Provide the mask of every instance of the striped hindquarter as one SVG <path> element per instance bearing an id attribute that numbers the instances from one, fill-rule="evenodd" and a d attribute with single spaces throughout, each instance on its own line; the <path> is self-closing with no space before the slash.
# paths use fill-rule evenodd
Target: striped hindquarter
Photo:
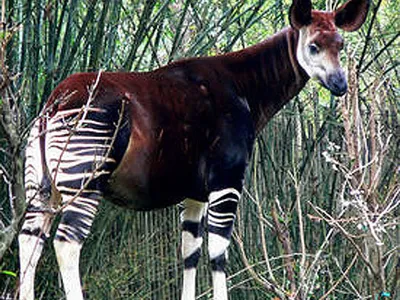
<path id="1" fill-rule="evenodd" d="M 114 122 L 109 120 L 107 110 L 93 107 L 83 107 L 85 108 L 60 111 L 50 118 L 43 117 L 36 121 L 31 131 L 26 150 L 26 161 L 25 176 L 26 196 L 28 205 L 24 223 L 19 238 L 20 248 L 21 280 L 20 299 L 34 299 L 34 274 L 42 249 L 44 240 L 48 237 L 53 217 L 57 213 L 61 213 L 61 219 L 54 238 L 54 245 L 66 293 L 68 299 L 83 299 L 79 274 L 79 260 L 80 250 L 83 242 L 88 235 L 95 216 L 105 183 L 117 163 L 113 157 L 113 144 L 116 138 L 119 124 L 118 119 Z"/>
<path id="2" fill-rule="evenodd" d="M 62 241 L 82 241 L 89 232 L 90 226 L 97 210 L 97 206 L 102 194 L 102 187 L 116 162 L 111 156 L 115 125 L 99 120 L 106 119 L 107 110 L 95 108 L 87 108 L 88 113 L 84 116 L 80 116 L 82 109 L 77 109 L 58 112 L 48 123 L 46 139 L 46 160 L 51 178 L 62 197 L 63 214 L 55 239 Z"/>

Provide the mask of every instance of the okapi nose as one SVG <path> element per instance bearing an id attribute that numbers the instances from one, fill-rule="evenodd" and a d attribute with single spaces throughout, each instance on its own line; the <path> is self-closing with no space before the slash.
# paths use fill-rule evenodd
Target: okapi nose
<path id="1" fill-rule="evenodd" d="M 330 74 L 327 79 L 327 85 L 332 94 L 336 96 L 343 96 L 347 91 L 347 87 L 348 89 L 347 81 L 344 72 L 340 71 Z"/>

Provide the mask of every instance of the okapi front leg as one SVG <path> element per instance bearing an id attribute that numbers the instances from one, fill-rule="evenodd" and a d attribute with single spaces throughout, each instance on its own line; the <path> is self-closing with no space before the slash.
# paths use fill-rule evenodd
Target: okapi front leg
<path id="1" fill-rule="evenodd" d="M 208 211 L 208 246 L 212 269 L 213 284 L 214 292 L 214 300 L 228 300 L 225 270 L 225 266 L 227 257 L 227 249 L 229 245 L 235 219 L 236 215 L 236 211 L 244 180 L 245 169 L 250 156 L 254 140 L 254 134 L 248 108 L 241 99 L 232 99 L 232 112 L 226 115 L 224 119 L 220 121 L 219 127 L 209 153 L 207 165 L 208 174 L 207 175 L 208 200 L 209 204 Z"/>
<path id="2" fill-rule="evenodd" d="M 184 209 L 181 216 L 182 226 L 182 254 L 184 261 L 183 289 L 182 292 L 182 300 L 195 300 L 195 288 L 196 270 L 201 252 L 201 246 L 203 241 L 204 225 L 204 220 L 206 211 L 207 203 L 205 203 L 189 199 L 184 200 Z"/>
<path id="3" fill-rule="evenodd" d="M 225 268 L 227 257 L 227 249 L 229 245 L 234 223 L 238 201 L 240 197 L 240 193 L 235 188 L 229 188 L 210 193 L 209 197 L 208 220 L 208 246 L 211 263 L 214 294 L 214 300 L 223 300 L 228 299 L 227 290 Z"/>

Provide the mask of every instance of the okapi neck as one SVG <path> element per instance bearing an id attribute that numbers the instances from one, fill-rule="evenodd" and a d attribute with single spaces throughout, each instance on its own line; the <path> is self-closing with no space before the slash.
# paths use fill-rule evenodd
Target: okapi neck
<path id="1" fill-rule="evenodd" d="M 252 115 L 257 134 L 277 112 L 287 103 L 302 90 L 309 78 L 305 71 L 299 64 L 296 55 L 296 51 L 298 40 L 298 31 L 291 28 L 286 28 L 262 42 L 252 47 L 226 55 L 230 58 L 230 69 L 233 75 L 233 79 L 239 96 L 247 99 Z"/>

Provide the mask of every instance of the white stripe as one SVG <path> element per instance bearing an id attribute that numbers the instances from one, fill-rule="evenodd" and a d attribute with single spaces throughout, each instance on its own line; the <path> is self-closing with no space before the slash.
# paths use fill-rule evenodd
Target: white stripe
<path id="1" fill-rule="evenodd" d="M 71 130 L 63 128 L 59 127 L 61 128 L 52 128 L 51 132 L 48 132 L 47 136 L 59 140 L 67 140 L 73 137 L 83 137 L 86 135 L 78 135 L 81 133 L 86 133 L 90 132 L 91 133 L 93 132 L 102 134 L 106 137 L 109 137 L 111 132 L 113 132 L 113 130 L 109 129 L 94 129 L 89 127 L 85 127 L 81 129 L 77 130 Z"/>
<path id="2" fill-rule="evenodd" d="M 201 247 L 203 239 L 202 237 L 195 238 L 191 233 L 187 231 L 183 231 L 182 234 L 182 256 L 184 259 L 190 256 L 191 255 Z"/>
<path id="3" fill-rule="evenodd" d="M 95 149 L 91 148 L 93 149 L 88 148 L 90 149 L 83 149 L 77 150 L 69 149 L 74 152 L 70 154 L 72 154 L 79 157 L 84 156 L 80 154 L 85 152 L 92 151 L 97 151 L 99 152 L 103 150 L 103 152 L 106 148 L 106 151 L 109 147 L 107 145 L 103 145 L 108 147 L 100 147 L 96 146 Z"/>
<path id="4" fill-rule="evenodd" d="M 82 127 L 76 132 L 80 133 L 84 133 L 88 132 L 93 133 L 101 133 L 106 134 L 112 132 L 112 130 L 110 129 L 96 129 L 88 127 Z"/>
<path id="5" fill-rule="evenodd" d="M 99 126 L 108 126 L 108 123 L 100 122 L 88 119 L 84 119 L 86 120 L 81 120 L 78 122 L 83 124 L 81 125 L 87 124 L 91 124 Z"/>
<path id="6" fill-rule="evenodd" d="M 225 252 L 229 245 L 230 241 L 227 239 L 217 234 L 211 233 L 210 232 L 208 236 L 209 238 L 209 247 L 208 247 L 210 259 L 214 259 L 225 253 Z"/>
<path id="7" fill-rule="evenodd" d="M 67 147 L 65 148 L 71 151 L 74 151 L 74 148 L 82 148 L 86 147 L 85 150 L 89 150 L 91 148 L 98 148 L 109 149 L 110 147 L 110 145 L 104 144 L 86 144 L 76 143 L 72 144 L 68 143 Z M 62 151 L 62 149 L 57 149 L 61 146 L 59 145 L 49 145 L 48 149 L 53 148 L 53 151 Z M 53 143 L 57 143 L 55 142 L 50 142 Z M 61 148 L 64 148 L 62 145 Z M 65 142 L 64 143 L 65 145 Z"/>
<path id="8" fill-rule="evenodd" d="M 79 219 L 86 224 L 90 226 L 92 221 L 88 222 L 84 219 L 86 218 L 90 218 L 91 221 L 94 218 L 95 214 L 97 211 L 97 209 L 94 209 L 90 207 L 88 207 L 84 209 L 78 208 L 74 206 L 70 205 L 68 205 L 63 211 L 63 212 L 67 211 L 71 211 L 79 213 L 82 215 Z M 75 201 L 74 202 L 75 204 Z"/>
<path id="9" fill-rule="evenodd" d="M 213 223 L 211 224 L 215 225 L 219 227 L 228 227 L 232 225 L 231 222 L 236 218 L 225 218 L 221 219 L 213 217 L 209 215 L 208 222 L 209 224 Z M 230 222 L 227 224 L 225 223 Z"/>
<path id="10" fill-rule="evenodd" d="M 209 217 L 213 217 L 217 219 L 223 217 L 221 218 L 225 218 L 230 217 L 235 218 L 236 214 L 235 213 L 227 212 L 217 212 L 210 210 L 207 212 L 209 213 Z"/>
<path id="11" fill-rule="evenodd" d="M 236 189 L 232 188 L 227 188 L 222 190 L 213 192 L 210 193 L 209 198 L 210 203 L 211 203 L 217 200 L 230 193 L 231 193 L 235 194 L 239 199 L 241 195 Z"/>
<path id="12" fill-rule="evenodd" d="M 70 237 L 68 237 L 68 233 L 71 235 L 75 235 L 76 230 L 73 229 L 79 229 L 79 230 L 83 235 L 87 235 L 89 234 L 89 230 L 79 227 L 67 225 L 62 223 L 61 222 L 58 228 L 59 230 L 58 230 L 56 235 L 65 237 L 68 240 L 70 240 Z M 91 222 L 87 223 L 86 221 L 85 223 L 90 226 L 93 223 Z M 60 231 L 60 230 L 67 232 L 65 233 Z M 82 218 L 81 221 L 84 221 L 84 218 Z"/>
<path id="13" fill-rule="evenodd" d="M 51 122 L 55 122 L 67 116 L 70 116 L 74 114 L 78 114 L 85 111 L 90 112 L 94 112 L 103 113 L 107 112 L 107 110 L 99 108 L 93 107 L 84 107 L 80 108 L 72 109 L 67 110 L 59 111 L 52 117 L 49 123 Z"/>
<path id="14" fill-rule="evenodd" d="M 73 167 L 79 164 L 82 164 L 88 162 L 93 162 L 93 164 L 96 164 L 100 162 L 116 162 L 115 159 L 103 156 L 97 155 L 99 156 L 93 156 L 85 155 L 81 156 L 77 155 L 68 155 L 67 159 L 67 155 L 63 156 L 61 160 L 57 160 L 57 162 L 60 161 L 61 165 L 60 164 L 60 168 L 66 168 Z"/>
<path id="15" fill-rule="evenodd" d="M 91 193 L 95 193 L 100 195 L 103 194 L 99 191 L 97 190 L 93 190 L 83 189 L 85 190 L 71 188 L 63 186 L 61 186 L 58 190 L 61 192 L 78 192 Z M 92 200 L 89 198 L 85 198 L 83 199 L 88 199 Z"/>
<path id="16" fill-rule="evenodd" d="M 103 141 L 107 141 L 112 139 L 112 137 L 107 136 L 101 137 L 103 136 L 80 136 L 76 134 L 72 134 L 69 136 L 65 137 L 65 141 L 64 139 L 50 140 L 50 143 L 55 143 L 60 144 L 73 141 L 76 140 L 91 140 L 96 141 L 100 140 Z M 94 145 L 96 145 L 95 143 Z"/>
<path id="17" fill-rule="evenodd" d="M 58 174 L 57 179 L 57 187 L 60 183 L 61 182 L 66 181 L 81 180 L 83 181 L 87 179 L 94 178 L 98 177 L 103 175 L 110 174 L 110 171 L 101 170 L 99 171 L 90 171 L 89 169 L 87 173 L 77 173 L 73 174 L 65 173 L 60 170 L 56 173 Z M 52 170 L 52 174 L 56 172 L 56 168 Z M 82 186 L 87 183 L 86 182 L 82 182 Z"/>
<path id="18" fill-rule="evenodd" d="M 238 199 L 230 198 L 225 198 L 218 201 L 219 200 L 217 200 L 211 203 L 210 206 L 210 207 L 214 207 L 219 205 L 225 202 L 228 202 L 229 201 L 237 203 L 238 201 Z"/>
<path id="19" fill-rule="evenodd" d="M 227 228 L 232 226 L 228 224 L 229 225 L 224 225 L 213 222 L 210 220 L 208 220 L 208 225 L 210 225 L 214 227 L 223 228 Z"/>
<path id="20" fill-rule="evenodd" d="M 95 199 L 93 199 L 85 197 L 80 196 L 76 198 L 77 199 L 73 201 L 75 202 L 80 203 L 90 206 L 92 206 L 90 205 L 96 206 L 99 204 L 99 200 Z M 63 202 L 67 202 L 77 196 L 75 195 L 65 195 L 63 199 Z"/>

